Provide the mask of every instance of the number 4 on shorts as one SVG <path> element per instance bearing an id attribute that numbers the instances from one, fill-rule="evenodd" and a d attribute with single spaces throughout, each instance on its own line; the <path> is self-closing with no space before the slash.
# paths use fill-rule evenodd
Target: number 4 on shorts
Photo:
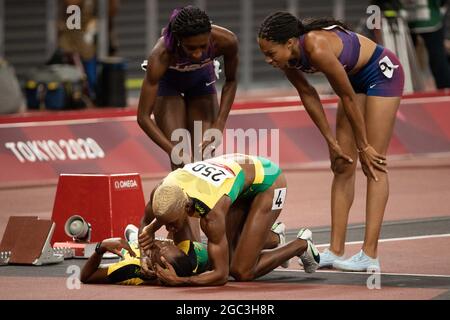
<path id="1" fill-rule="evenodd" d="M 278 188 L 274 190 L 274 195 L 273 199 L 272 210 L 277 210 L 282 209 L 285 201 L 286 195 L 286 188 Z"/>

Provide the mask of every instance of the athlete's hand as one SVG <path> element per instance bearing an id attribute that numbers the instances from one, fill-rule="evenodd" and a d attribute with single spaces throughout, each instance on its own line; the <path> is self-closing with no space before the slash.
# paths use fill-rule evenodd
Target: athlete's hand
<path id="1" fill-rule="evenodd" d="M 125 240 L 121 238 L 110 238 L 102 241 L 100 248 L 106 251 L 116 254 L 122 258 L 123 258 L 123 254 L 121 252 L 122 248 L 123 249 L 127 250 L 132 257 L 136 256 L 135 252 L 132 250 L 128 242 Z"/>
<path id="2" fill-rule="evenodd" d="M 386 161 L 386 157 L 380 154 L 371 146 L 367 145 L 364 149 L 358 151 L 360 160 L 364 174 L 368 177 L 376 180 L 374 181 L 378 181 L 378 178 L 375 172 L 377 170 L 387 173 L 386 165 L 387 165 Z"/>
<path id="3" fill-rule="evenodd" d="M 144 277 L 148 279 L 152 279 L 156 277 L 156 274 L 152 267 L 152 263 L 150 257 L 143 252 L 141 250 L 141 272 Z"/>
<path id="4" fill-rule="evenodd" d="M 171 150 L 173 150 L 169 155 L 172 163 L 176 165 L 178 168 L 182 168 L 184 165 L 192 162 L 191 156 L 189 154 L 182 151 L 179 153 L 178 153 L 173 149 Z"/>
<path id="5" fill-rule="evenodd" d="M 164 263 L 165 267 L 166 268 L 162 268 L 159 264 L 155 264 L 154 267 L 156 274 L 158 278 L 162 283 L 166 285 L 173 286 L 179 285 L 183 283 L 180 277 L 178 277 L 172 265 L 166 261 L 166 260 L 162 255 L 160 260 Z"/>
<path id="6" fill-rule="evenodd" d="M 202 151 L 202 155 L 203 159 L 207 159 L 212 157 L 215 150 L 219 147 L 222 142 L 222 133 L 224 129 L 222 126 L 214 122 L 209 129 L 205 131 L 204 136 L 204 140 L 197 147 Z"/>
<path id="7" fill-rule="evenodd" d="M 349 156 L 343 152 L 343 151 L 337 142 L 337 140 L 335 143 L 331 143 L 328 145 L 329 149 L 330 158 L 331 164 L 331 168 L 335 173 L 336 167 L 335 169 L 337 159 L 343 159 L 349 163 L 353 163 L 353 159 Z"/>
<path id="8" fill-rule="evenodd" d="M 143 228 L 141 233 L 139 234 L 138 239 L 139 246 L 143 251 L 147 251 L 150 250 L 154 240 L 155 236 L 154 231 L 153 233 L 151 229 L 149 224 Z"/>

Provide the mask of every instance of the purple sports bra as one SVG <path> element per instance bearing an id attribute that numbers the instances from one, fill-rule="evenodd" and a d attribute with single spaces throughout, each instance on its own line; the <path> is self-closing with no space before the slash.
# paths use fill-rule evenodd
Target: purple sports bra
<path id="1" fill-rule="evenodd" d="M 359 40 L 356 33 L 346 30 L 340 26 L 336 25 L 333 25 L 322 29 L 329 31 L 332 31 L 336 33 L 342 41 L 343 45 L 343 49 L 338 58 L 347 73 L 351 71 L 354 68 L 358 61 L 360 52 L 360 45 Z M 304 43 L 304 39 L 306 35 L 304 34 L 299 37 L 299 45 L 301 53 L 301 57 L 300 60 L 295 59 L 289 61 L 289 66 L 300 70 L 306 73 L 314 73 L 318 71 L 313 67 L 311 65 L 305 53 Z"/>

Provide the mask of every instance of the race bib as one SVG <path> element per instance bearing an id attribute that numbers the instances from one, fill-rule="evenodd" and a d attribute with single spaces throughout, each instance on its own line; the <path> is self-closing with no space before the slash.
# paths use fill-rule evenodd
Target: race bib
<path id="1" fill-rule="evenodd" d="M 218 187 L 224 183 L 226 179 L 235 177 L 235 174 L 224 168 L 218 165 L 203 161 L 192 163 L 184 165 L 183 170 L 187 171 L 193 175 L 217 187 Z"/>
<path id="2" fill-rule="evenodd" d="M 398 65 L 394 65 L 387 55 L 384 58 L 379 61 L 379 66 L 384 76 L 390 79 L 393 77 L 394 70 L 398 68 L 400 66 Z"/>
<path id="3" fill-rule="evenodd" d="M 274 194 L 272 206 L 272 210 L 278 210 L 282 209 L 285 201 L 286 195 L 286 188 L 278 188 L 274 190 Z"/>

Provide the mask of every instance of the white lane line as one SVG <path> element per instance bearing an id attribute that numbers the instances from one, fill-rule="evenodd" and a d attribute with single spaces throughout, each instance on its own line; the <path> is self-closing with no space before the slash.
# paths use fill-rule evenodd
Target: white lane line
<path id="1" fill-rule="evenodd" d="M 397 276 L 407 276 L 428 277 L 437 277 L 450 278 L 450 275 L 428 274 L 420 274 L 398 273 L 385 273 L 381 272 L 380 275 Z M 347 275 L 354 274 L 371 275 L 374 273 L 370 272 L 349 272 L 334 270 L 317 270 L 316 273 L 328 273 L 347 274 Z M 279 268 L 281 269 L 276 269 L 276 271 L 287 272 L 293 272 L 306 273 L 302 270 L 298 269 L 283 269 Z"/>
<path id="2" fill-rule="evenodd" d="M 435 238 L 439 238 L 450 237 L 449 233 L 445 234 L 439 234 L 429 235 L 417 236 L 407 237 L 391 238 L 381 239 L 377 242 L 387 242 L 400 241 L 415 240 L 424 239 Z M 355 241 L 351 242 L 347 242 L 344 244 L 348 245 L 357 244 L 361 244 L 364 242 L 362 241 Z M 319 248 L 327 247 L 331 244 L 327 243 L 329 244 L 321 244 L 315 246 Z"/>
<path id="3" fill-rule="evenodd" d="M 387 242 L 400 241 L 415 240 L 435 238 L 441 238 L 450 237 L 450 234 L 438 234 L 434 235 L 429 235 L 406 237 L 380 239 L 379 242 Z M 404 276 L 410 276 L 433 277 L 439 277 L 450 278 L 450 275 L 426 274 L 419 274 L 397 273 L 380 273 L 381 275 Z M 361 272 L 348 272 L 333 270 L 319 270 L 315 272 L 322 273 L 329 273 L 352 274 L 371 274 L 373 273 Z M 275 269 L 278 271 L 285 271 L 304 272 L 303 270 L 291 269 Z M 362 244 L 364 241 L 355 241 L 351 242 L 346 242 L 346 245 L 357 244 Z M 315 246 L 319 248 L 327 247 L 331 244 L 321 244 Z"/>
<path id="4" fill-rule="evenodd" d="M 437 96 L 433 97 L 402 97 L 402 104 L 424 103 L 433 102 L 446 102 L 450 101 L 450 96 Z M 256 100 L 251 100 L 240 102 L 238 104 L 253 103 L 261 103 L 261 104 L 269 102 L 269 103 L 278 102 L 300 102 L 300 99 L 298 95 L 294 95 L 292 96 L 265 98 L 260 100 L 254 99 Z M 331 100 L 335 99 L 335 101 L 327 102 L 330 103 L 336 104 L 339 98 L 333 95 L 323 96 L 321 95 L 320 97 L 322 101 L 327 100 Z"/>

